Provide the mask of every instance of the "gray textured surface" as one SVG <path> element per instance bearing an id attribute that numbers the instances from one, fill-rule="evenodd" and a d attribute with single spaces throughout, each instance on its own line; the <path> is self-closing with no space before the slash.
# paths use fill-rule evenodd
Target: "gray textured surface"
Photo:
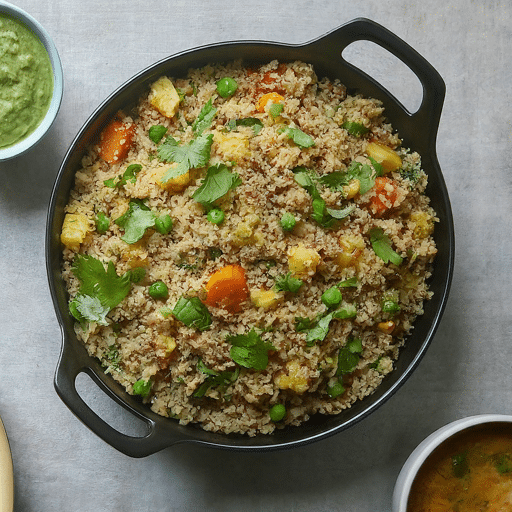
<path id="1" fill-rule="evenodd" d="M 53 36 L 64 66 L 65 94 L 60 114 L 48 138 L 32 152 L 15 161 L 0 164 L 0 288 L 4 296 L 0 308 L 0 413 L 10 440 L 14 461 L 17 511 L 59 512 L 78 511 L 347 511 L 389 511 L 393 486 L 401 465 L 418 442 L 441 425 L 466 415 L 488 412 L 512 413 L 510 276 L 512 267 L 512 239 L 510 235 L 512 122 L 510 49 L 512 8 L 508 2 L 375 0 L 360 2 L 318 0 L 313 3 L 302 0 L 260 1 L 179 0 L 173 1 L 21 0 L 14 2 L 37 18 Z M 439 133 L 438 154 L 452 200 L 457 238 L 456 268 L 447 309 L 436 337 L 419 368 L 394 397 L 360 424 L 327 440 L 291 451 L 263 454 L 239 454 L 186 445 L 176 446 L 142 460 L 130 459 L 112 449 L 81 424 L 59 400 L 51 383 L 60 348 L 60 333 L 48 292 L 44 258 L 44 235 L 47 207 L 53 182 L 67 146 L 93 109 L 113 90 L 139 70 L 168 55 L 191 47 L 225 40 L 258 39 L 300 43 L 316 37 L 360 15 L 385 25 L 417 50 L 438 69 L 447 84 L 447 96 Z M 373 62 L 362 50 L 353 51 L 360 64 L 386 74 L 393 90 L 408 103 L 416 101 L 412 88 L 393 67 Z M 83 394 L 107 417 L 112 407 L 94 387 L 84 385 Z M 120 429 L 133 429 L 131 419 L 116 418 Z"/>

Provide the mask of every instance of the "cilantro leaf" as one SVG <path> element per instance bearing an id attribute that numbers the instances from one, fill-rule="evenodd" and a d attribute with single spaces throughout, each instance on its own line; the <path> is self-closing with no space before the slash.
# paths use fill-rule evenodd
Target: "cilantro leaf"
<path id="1" fill-rule="evenodd" d="M 359 137 L 369 132 L 369 128 L 368 128 L 361 123 L 356 122 L 352 121 L 346 121 L 340 126 L 343 128 L 350 134 L 354 136 Z"/>
<path id="2" fill-rule="evenodd" d="M 390 262 L 398 266 L 403 262 L 403 258 L 398 254 L 391 248 L 391 242 L 388 236 L 384 232 L 382 228 L 374 228 L 370 230 L 370 239 L 372 247 L 376 255 L 382 259 L 386 263 Z"/>
<path id="3" fill-rule="evenodd" d="M 198 370 L 208 376 L 203 383 L 199 386 L 193 394 L 194 399 L 203 397 L 210 388 L 215 387 L 221 391 L 235 381 L 238 377 L 241 369 L 237 367 L 234 371 L 227 371 L 219 372 L 208 368 L 203 362 L 201 358 L 199 358 L 197 365 Z"/>
<path id="4" fill-rule="evenodd" d="M 100 323 L 106 325 L 106 315 L 128 295 L 131 285 L 129 271 L 121 276 L 117 275 L 113 262 L 109 262 L 105 271 L 103 263 L 92 256 L 86 255 L 76 255 L 71 270 L 80 282 L 79 292 L 70 304 L 70 312 L 80 321 L 75 313 L 79 313 L 83 319 Z"/>
<path id="5" fill-rule="evenodd" d="M 217 110 L 213 105 L 213 100 L 211 97 L 206 104 L 202 108 L 198 116 L 194 122 L 192 126 L 193 131 L 198 135 L 200 135 L 206 130 L 210 128 L 214 117 L 215 117 Z"/>
<path id="6" fill-rule="evenodd" d="M 282 112 L 284 108 L 284 105 L 281 103 L 272 103 L 269 110 L 270 115 L 274 118 L 278 117 Z"/>
<path id="7" fill-rule="evenodd" d="M 306 341 L 306 345 L 311 346 L 313 345 L 315 341 L 323 341 L 327 335 L 329 331 L 330 324 L 333 319 L 347 319 L 355 317 L 357 313 L 356 306 L 352 304 L 343 303 L 343 306 L 322 316 L 316 320 L 306 319 L 310 321 L 305 323 L 305 319 L 302 319 L 301 330 L 296 322 L 296 330 L 307 331 Z"/>
<path id="8" fill-rule="evenodd" d="M 127 167 L 124 173 L 116 178 L 112 178 L 104 181 L 104 185 L 110 188 L 119 188 L 123 186 L 128 182 L 135 183 L 137 174 L 142 169 L 142 165 L 138 164 L 132 164 Z"/>
<path id="9" fill-rule="evenodd" d="M 320 194 L 314 182 L 313 175 L 311 171 L 305 168 L 299 167 L 293 170 L 294 174 L 294 178 L 297 183 L 301 186 L 311 195 L 313 199 L 321 199 Z"/>
<path id="10" fill-rule="evenodd" d="M 372 159 L 372 165 L 359 163 L 354 161 L 350 164 L 346 171 L 335 171 L 319 178 L 319 182 L 333 190 L 338 191 L 342 191 L 343 187 L 347 185 L 351 180 L 357 179 L 360 183 L 360 188 L 359 193 L 362 195 L 372 189 L 375 184 L 375 177 L 382 175 L 382 166 Z"/>
<path id="11" fill-rule="evenodd" d="M 212 322 L 211 316 L 207 308 L 198 297 L 188 297 L 182 296 L 173 308 L 172 313 L 177 319 L 189 327 L 195 328 L 201 331 L 207 330 L 210 326 Z"/>
<path id="12" fill-rule="evenodd" d="M 340 282 L 337 286 L 341 288 L 356 287 L 358 284 L 358 280 L 356 276 L 355 276 L 353 277 L 352 277 Z"/>
<path id="13" fill-rule="evenodd" d="M 191 198 L 198 202 L 208 211 L 214 207 L 214 202 L 242 183 L 241 179 L 239 178 L 238 174 L 231 172 L 225 164 L 219 164 L 218 165 L 210 167 L 207 172 L 206 176 L 201 185 L 194 193 Z"/>
<path id="14" fill-rule="evenodd" d="M 246 368 L 252 368 L 256 370 L 265 370 L 268 364 L 268 351 L 276 348 L 270 343 L 265 341 L 259 336 L 253 328 L 247 334 L 227 336 L 226 340 L 233 345 L 230 350 L 230 354 L 233 360 L 238 364 Z"/>
<path id="15" fill-rule="evenodd" d="M 297 293 L 304 283 L 299 279 L 292 276 L 291 272 L 288 272 L 288 274 L 279 276 L 276 278 L 276 282 L 274 287 L 276 291 L 283 291 L 287 292 Z"/>
<path id="16" fill-rule="evenodd" d="M 128 244 L 133 244 L 140 240 L 144 235 L 147 229 L 153 227 L 157 216 L 140 200 L 131 200 L 129 204 L 129 208 L 127 212 L 115 220 L 114 222 L 125 230 L 125 234 L 120 238 Z"/>
<path id="17" fill-rule="evenodd" d="M 341 220 L 347 217 L 355 210 L 355 206 L 354 204 L 350 204 L 344 208 L 339 210 L 326 207 L 326 213 L 331 217 L 337 220 Z"/>
<path id="18" fill-rule="evenodd" d="M 69 308 L 72 315 L 82 324 L 88 321 L 97 323 L 103 325 L 107 325 L 106 316 L 110 311 L 107 307 L 103 306 L 98 298 L 87 295 L 78 294 L 69 304 Z"/>
<path id="19" fill-rule="evenodd" d="M 301 130 L 297 128 L 287 127 L 279 129 L 279 133 L 284 133 L 298 146 L 302 148 L 307 148 L 311 147 L 315 145 L 314 139 L 310 136 Z"/>
<path id="20" fill-rule="evenodd" d="M 253 129 L 254 135 L 258 135 L 264 126 L 262 121 L 260 119 L 249 117 L 250 118 L 234 119 L 230 120 L 226 125 L 229 130 L 235 130 L 239 126 L 251 127 Z"/>
<path id="21" fill-rule="evenodd" d="M 164 183 L 185 173 L 192 168 L 198 168 L 205 167 L 210 159 L 211 147 L 213 140 L 213 134 L 201 135 L 193 140 L 185 146 L 181 146 L 177 140 L 170 136 L 159 146 L 157 151 L 159 159 L 164 162 L 173 162 L 179 164 L 168 170 L 161 180 Z"/>

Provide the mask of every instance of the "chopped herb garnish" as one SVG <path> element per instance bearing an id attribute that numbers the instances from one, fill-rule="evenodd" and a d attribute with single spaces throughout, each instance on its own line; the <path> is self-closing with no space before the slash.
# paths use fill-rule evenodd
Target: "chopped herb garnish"
<path id="1" fill-rule="evenodd" d="M 121 358 L 118 348 L 115 344 L 111 344 L 113 345 L 108 346 L 108 350 L 104 356 L 102 362 L 102 366 L 106 368 L 104 372 L 105 374 L 111 373 L 114 371 L 120 372 L 121 370 L 120 366 Z"/>
<path id="2" fill-rule="evenodd" d="M 285 133 L 287 137 L 291 139 L 296 145 L 303 149 L 311 147 L 315 145 L 314 139 L 310 136 L 301 130 L 297 128 L 287 127 L 279 129 L 279 133 Z"/>
<path id="3" fill-rule="evenodd" d="M 301 186 L 311 195 L 313 199 L 321 199 L 320 193 L 315 185 L 313 178 L 314 175 L 311 171 L 301 167 L 293 169 L 294 174 L 294 178 L 297 183 Z"/>
<path id="4" fill-rule="evenodd" d="M 206 176 L 201 185 L 191 197 L 198 202 L 208 211 L 215 207 L 214 203 L 219 199 L 242 183 L 238 175 L 230 171 L 226 165 L 222 164 L 218 164 L 209 168 L 207 172 Z"/>
<path id="5" fill-rule="evenodd" d="M 179 164 L 169 169 L 161 179 L 161 183 L 165 183 L 170 180 L 187 173 L 190 169 L 197 168 L 201 168 L 207 165 L 210 158 L 211 147 L 213 140 L 213 134 L 201 135 L 183 147 L 181 144 L 170 135 L 158 148 L 158 157 L 163 162 L 173 162 Z"/>
<path id="6" fill-rule="evenodd" d="M 274 118 L 279 117 L 282 112 L 285 106 L 281 103 L 272 103 L 269 109 L 269 114 Z"/>
<path id="7" fill-rule="evenodd" d="M 276 291 L 283 291 L 288 292 L 297 293 L 304 283 L 303 281 L 293 276 L 291 272 L 286 273 L 288 274 L 276 277 L 276 281 L 274 287 Z"/>
<path id="8" fill-rule="evenodd" d="M 149 128 L 148 135 L 151 140 L 156 144 L 158 144 L 167 132 L 167 128 L 165 126 L 161 125 L 154 125 Z"/>
<path id="9" fill-rule="evenodd" d="M 382 175 L 382 166 L 372 159 L 370 159 L 372 164 L 363 164 L 355 161 L 350 164 L 346 171 L 335 171 L 319 178 L 319 182 L 331 189 L 335 191 L 343 191 L 343 187 L 347 185 L 353 180 L 357 179 L 360 183 L 359 193 L 362 195 L 366 193 L 374 187 L 375 183 L 375 178 Z"/>
<path id="10" fill-rule="evenodd" d="M 72 272 L 80 282 L 79 294 L 70 302 L 70 312 L 80 321 L 93 321 L 107 326 L 106 315 L 128 295 L 131 286 L 130 279 L 130 271 L 121 276 L 117 275 L 113 262 L 109 262 L 105 271 L 103 263 L 92 256 L 77 254 L 72 265 Z M 78 317 L 73 313 L 79 313 L 80 317 Z"/>
<path id="11" fill-rule="evenodd" d="M 356 287 L 358 284 L 358 280 L 355 276 L 338 283 L 338 287 L 343 288 Z"/>
<path id="12" fill-rule="evenodd" d="M 265 370 L 268 364 L 268 352 L 276 348 L 270 343 L 265 341 L 259 336 L 253 328 L 247 334 L 228 336 L 225 338 L 232 346 L 230 350 L 230 354 L 233 360 L 238 364 L 246 368 L 251 368 L 257 370 Z"/>
<path id="13" fill-rule="evenodd" d="M 109 179 L 104 181 L 104 186 L 111 188 L 119 188 L 123 186 L 128 182 L 135 183 L 137 174 L 143 167 L 139 164 L 132 164 L 127 167 L 124 173 L 116 178 Z"/>
<path id="14" fill-rule="evenodd" d="M 136 284 L 140 282 L 144 279 L 146 272 L 145 268 L 143 267 L 136 267 L 131 270 L 130 271 L 130 278 L 131 282 Z"/>
<path id="15" fill-rule="evenodd" d="M 151 390 L 152 383 L 151 379 L 146 380 L 144 379 L 140 379 L 134 383 L 133 386 L 133 391 L 134 395 L 139 395 L 143 397 L 143 398 L 148 396 Z"/>
<path id="16" fill-rule="evenodd" d="M 125 232 L 121 239 L 129 244 L 134 244 L 142 238 L 148 228 L 154 227 L 156 218 L 156 215 L 145 204 L 142 200 L 136 199 L 130 200 L 128 211 L 120 217 L 115 220 L 116 224 L 123 228 Z"/>
<path id="17" fill-rule="evenodd" d="M 313 320 L 306 318 L 295 318 L 296 330 L 299 331 L 307 332 L 306 339 L 306 346 L 312 346 L 317 341 L 323 341 L 327 335 L 329 331 L 330 324 L 333 319 L 347 319 L 356 317 L 357 311 L 354 304 L 343 303 L 343 305 L 336 310 L 330 311 L 326 314 L 320 316 Z"/>
<path id="18" fill-rule="evenodd" d="M 370 239 L 372 247 L 376 255 L 380 258 L 386 263 L 390 262 L 398 266 L 403 262 L 403 258 L 394 251 L 391 247 L 391 242 L 388 236 L 384 233 L 383 229 L 379 228 L 374 228 L 370 230 Z"/>
<path id="19" fill-rule="evenodd" d="M 215 117 L 217 110 L 213 105 L 212 97 L 210 98 L 206 104 L 202 108 L 198 116 L 191 127 L 196 135 L 200 135 L 206 130 L 210 128 L 214 117 Z"/>
<path id="20" fill-rule="evenodd" d="M 237 367 L 234 371 L 226 371 L 220 372 L 207 368 L 200 357 L 197 364 L 197 370 L 208 376 L 205 380 L 196 390 L 193 394 L 193 398 L 202 398 L 210 388 L 215 387 L 221 392 L 237 379 L 241 369 Z"/>
<path id="21" fill-rule="evenodd" d="M 235 130 L 239 126 L 251 127 L 253 129 L 254 135 L 258 135 L 263 127 L 263 123 L 260 119 L 249 117 L 250 118 L 237 119 L 233 119 L 229 121 L 226 125 L 229 130 Z"/>
<path id="22" fill-rule="evenodd" d="M 182 296 L 173 308 L 173 315 L 180 321 L 189 327 L 195 328 L 201 331 L 207 330 L 210 326 L 212 321 L 211 316 L 207 308 L 198 297 L 186 297 Z"/>
<path id="23" fill-rule="evenodd" d="M 498 472 L 501 474 L 511 473 L 512 471 L 512 458 L 510 454 L 506 453 L 501 453 L 503 454 L 500 454 L 497 461 L 496 462 L 495 466 Z"/>
<path id="24" fill-rule="evenodd" d="M 462 478 L 469 473 L 470 470 L 466 452 L 452 456 L 452 469 L 453 475 L 457 478 Z"/>
<path id="25" fill-rule="evenodd" d="M 369 132 L 369 128 L 368 128 L 361 123 L 356 122 L 352 121 L 346 121 L 340 126 L 343 128 L 350 134 L 354 136 L 359 137 Z"/>
<path id="26" fill-rule="evenodd" d="M 412 186 L 417 182 L 422 174 L 422 170 L 419 161 L 412 163 L 408 161 L 404 161 L 402 168 L 399 171 L 401 176 L 405 179 L 410 181 Z"/>
<path id="27" fill-rule="evenodd" d="M 219 248 L 215 247 L 211 247 L 208 251 L 209 251 L 209 257 L 211 260 L 215 260 L 223 254 L 223 251 Z"/>

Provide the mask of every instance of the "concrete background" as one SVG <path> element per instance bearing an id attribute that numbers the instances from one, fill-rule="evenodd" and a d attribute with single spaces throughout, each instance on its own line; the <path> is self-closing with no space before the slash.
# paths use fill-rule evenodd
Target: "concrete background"
<path id="1" fill-rule="evenodd" d="M 120 511 L 331 511 L 360 512 L 389 511 L 395 478 L 408 455 L 423 438 L 449 421 L 478 413 L 512 413 L 512 320 L 511 297 L 512 241 L 510 226 L 512 181 L 511 50 L 512 6 L 507 1 L 428 0 L 417 2 L 402 0 L 353 2 L 345 0 L 292 1 L 162 0 L 17 0 L 13 2 L 46 26 L 60 53 L 65 75 L 65 92 L 61 110 L 49 136 L 31 152 L 18 159 L 0 164 L 0 289 L 3 295 L 0 308 L 0 413 L 9 437 L 14 464 L 16 512 Z M 44 233 L 49 198 L 58 167 L 72 138 L 99 103 L 132 75 L 161 58 L 195 46 L 227 40 L 257 39 L 296 43 L 307 42 L 359 16 L 368 17 L 390 29 L 419 52 L 440 72 L 446 82 L 447 94 L 438 137 L 438 155 L 452 201 L 457 240 L 456 265 L 449 302 L 437 335 L 416 372 L 384 406 L 350 429 L 324 441 L 290 451 L 261 454 L 239 454 L 190 445 L 175 446 L 138 461 L 122 455 L 94 435 L 73 416 L 54 392 L 53 376 L 60 350 L 61 336 L 48 289 L 44 257 Z M 418 104 L 418 86 L 399 65 L 368 54 L 364 45 L 351 51 L 359 66 L 370 71 L 408 105 Z M 122 416 L 86 378 L 80 379 L 80 389 L 97 410 L 122 428 L 138 430 L 132 419 Z"/>

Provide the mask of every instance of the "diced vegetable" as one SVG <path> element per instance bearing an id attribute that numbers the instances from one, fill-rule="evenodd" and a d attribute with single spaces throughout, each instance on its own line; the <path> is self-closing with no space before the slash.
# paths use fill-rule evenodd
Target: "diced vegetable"
<path id="1" fill-rule="evenodd" d="M 234 94 L 238 87 L 238 83 L 233 78 L 229 77 L 225 77 L 216 82 L 216 86 L 218 94 L 222 97 L 226 98 Z"/>
<path id="2" fill-rule="evenodd" d="M 172 118 L 176 113 L 179 107 L 180 99 L 179 95 L 170 79 L 166 77 L 161 77 L 151 85 L 151 90 L 149 96 L 149 100 L 150 104 L 164 116 L 170 118 Z"/>
<path id="3" fill-rule="evenodd" d="M 386 173 L 398 170 L 402 165 L 402 161 L 399 155 L 395 151 L 388 147 L 380 143 L 374 142 L 370 142 L 367 146 L 366 151 L 367 155 L 372 158 L 381 165 Z"/>
<path id="4" fill-rule="evenodd" d="M 387 177 L 377 177 L 375 181 L 375 195 L 372 196 L 370 200 L 370 206 L 374 214 L 381 215 L 393 206 L 398 196 L 395 181 Z"/>
<path id="5" fill-rule="evenodd" d="M 152 284 L 151 285 L 148 290 L 148 293 L 152 298 L 157 299 L 165 299 L 167 298 L 169 294 L 167 285 L 162 281 L 157 281 Z"/>
<path id="6" fill-rule="evenodd" d="M 262 113 L 265 112 L 265 108 L 267 105 L 267 103 L 271 102 L 275 104 L 280 102 L 284 100 L 283 96 L 275 92 L 271 92 L 265 94 L 260 97 L 257 103 L 257 108 L 258 112 Z"/>
<path id="7" fill-rule="evenodd" d="M 282 404 L 274 404 L 269 411 L 269 415 L 272 422 L 278 422 L 282 420 L 286 415 L 286 407 Z"/>
<path id="8" fill-rule="evenodd" d="M 111 164 L 119 162 L 125 159 L 131 147 L 135 133 L 135 125 L 131 123 L 124 123 L 118 118 L 114 118 L 104 129 L 100 135 L 99 150 L 99 156 L 106 162 Z"/>
<path id="9" fill-rule="evenodd" d="M 286 373 L 277 377 L 276 379 L 276 383 L 279 389 L 290 389 L 298 394 L 301 394 L 307 391 L 309 384 L 309 380 L 308 376 L 309 372 L 307 366 L 303 365 L 297 360 L 291 360 L 286 365 Z"/>
<path id="10" fill-rule="evenodd" d="M 294 228 L 296 224 L 296 220 L 294 216 L 289 212 L 285 212 L 282 216 L 280 222 L 281 226 L 284 231 L 292 231 Z"/>
<path id="11" fill-rule="evenodd" d="M 61 233 L 61 242 L 68 248 L 74 250 L 78 250 L 80 244 L 84 241 L 85 237 L 90 230 L 90 225 L 89 220 L 84 214 L 68 214 L 65 215 Z"/>
<path id="12" fill-rule="evenodd" d="M 272 309 L 276 307 L 283 299 L 283 294 L 274 289 L 267 290 L 263 289 L 258 289 L 254 290 L 251 290 L 250 295 L 251 302 L 257 307 L 260 307 L 264 309 Z"/>
<path id="13" fill-rule="evenodd" d="M 207 215 L 207 220 L 212 223 L 217 225 L 221 224 L 224 220 L 225 216 L 224 212 L 222 210 L 218 208 L 213 208 L 215 209 L 210 210 Z"/>
<path id="14" fill-rule="evenodd" d="M 96 216 L 95 223 L 96 227 L 96 231 L 100 234 L 105 234 L 108 229 L 110 225 L 110 221 L 109 219 L 105 214 L 105 213 L 100 211 Z"/>
<path id="15" fill-rule="evenodd" d="M 290 248 L 288 252 L 288 261 L 289 269 L 294 277 L 304 277 L 314 274 L 321 260 L 319 253 L 314 249 L 306 247 L 302 243 L 297 246 Z"/>
<path id="16" fill-rule="evenodd" d="M 235 313 L 241 310 L 242 303 L 249 297 L 249 292 L 244 269 L 238 265 L 228 265 L 215 272 L 210 278 L 205 287 L 207 293 L 207 297 L 204 303 L 210 306 L 222 307 L 232 313 Z"/>
<path id="17" fill-rule="evenodd" d="M 335 286 L 326 290 L 322 295 L 321 298 L 322 301 L 326 307 L 331 308 L 337 306 L 342 300 L 342 294 L 339 289 L 339 288 Z"/>

